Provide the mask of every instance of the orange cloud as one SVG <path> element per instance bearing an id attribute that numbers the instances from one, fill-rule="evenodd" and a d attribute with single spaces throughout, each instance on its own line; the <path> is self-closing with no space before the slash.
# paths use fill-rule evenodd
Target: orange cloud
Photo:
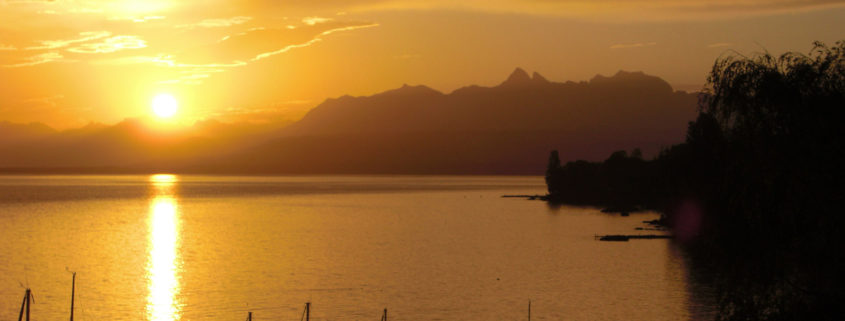
<path id="1" fill-rule="evenodd" d="M 50 52 L 28 57 L 22 58 L 22 62 L 5 65 L 2 67 L 9 68 L 14 68 L 38 65 L 57 61 L 61 61 L 65 58 L 61 54 L 54 52 Z"/>
<path id="2" fill-rule="evenodd" d="M 117 36 L 105 39 L 101 42 L 93 43 L 87 43 L 68 49 L 68 51 L 78 53 L 108 53 L 128 49 L 137 49 L 146 47 L 146 41 L 135 36 L 122 35 L 124 36 Z"/>
<path id="3" fill-rule="evenodd" d="M 48 40 L 40 41 L 41 45 L 39 46 L 27 47 L 26 50 L 44 50 L 62 48 L 70 45 L 76 43 L 81 43 L 99 39 L 110 36 L 112 34 L 107 31 L 89 31 L 87 32 L 79 32 L 80 38 L 61 40 Z"/>
<path id="4" fill-rule="evenodd" d="M 186 28 L 190 29 L 197 28 L 214 28 L 229 27 L 235 25 L 243 24 L 253 19 L 252 17 L 246 16 L 238 16 L 224 19 L 205 19 L 195 23 L 178 25 L 177 28 Z"/>
<path id="5" fill-rule="evenodd" d="M 753 15 L 763 15 L 816 10 L 834 7 L 845 7 L 845 1 L 841 0 L 749 0 L 745 1 L 725 0 L 632 0 L 625 1 L 607 0 L 467 0 L 458 2 L 447 0 L 361 0 L 346 3 L 352 11 L 438 9 L 467 10 L 502 13 L 515 13 L 550 16 L 557 16 L 616 22 L 637 21 L 722 19 Z"/>
<path id="6" fill-rule="evenodd" d="M 302 22 L 308 25 L 315 25 L 315 24 L 328 22 L 334 20 L 331 18 L 327 18 L 321 17 L 314 16 L 310 17 L 302 18 Z"/>
<path id="7" fill-rule="evenodd" d="M 292 49 L 305 47 L 313 44 L 322 40 L 321 36 L 325 36 L 337 32 L 354 30 L 358 29 L 374 27 L 379 25 L 375 23 L 371 23 L 369 24 L 357 25 L 342 27 L 335 28 L 327 30 L 322 32 L 317 36 L 306 42 L 297 44 L 293 44 L 285 46 L 276 50 L 267 52 L 261 53 L 257 55 L 250 60 L 255 61 L 286 52 Z"/>
<path id="8" fill-rule="evenodd" d="M 708 44 L 707 47 L 710 48 L 727 47 L 732 45 L 732 43 L 720 42 L 721 43 L 716 43 Z"/>

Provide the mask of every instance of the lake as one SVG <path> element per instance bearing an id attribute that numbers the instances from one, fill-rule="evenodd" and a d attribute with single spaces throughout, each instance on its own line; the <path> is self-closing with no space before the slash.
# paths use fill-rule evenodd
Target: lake
<path id="1" fill-rule="evenodd" d="M 327 176 L 243 177 L 155 175 L 119 176 L 0 176 L 0 320 L 16 320 L 26 287 L 33 289 L 32 317 L 37 320 L 61 320 L 69 318 L 72 270 L 76 272 L 75 320 L 244 320 L 250 310 L 254 320 L 300 320 L 306 302 L 311 302 L 311 320 L 379 320 L 385 307 L 390 320 L 527 320 L 529 299 L 532 320 L 713 320 L 713 296 L 679 246 L 667 239 L 600 242 L 593 239 L 596 234 L 652 234 L 661 232 L 634 230 L 659 215 L 653 212 L 632 213 L 628 218 L 586 207 L 549 207 L 545 202 L 500 197 L 505 194 L 545 194 L 543 177 L 419 176 Z"/>

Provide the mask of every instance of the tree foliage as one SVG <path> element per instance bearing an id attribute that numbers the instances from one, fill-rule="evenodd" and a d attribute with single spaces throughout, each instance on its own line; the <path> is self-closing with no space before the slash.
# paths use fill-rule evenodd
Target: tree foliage
<path id="1" fill-rule="evenodd" d="M 715 270 L 720 309 L 719 320 L 839 320 L 845 318 L 845 309 L 841 303 L 845 297 L 845 216 L 842 211 L 845 200 L 845 140 L 845 41 L 830 47 L 816 42 L 809 54 L 791 53 L 776 56 L 766 53 L 750 57 L 735 55 L 724 57 L 716 61 L 708 77 L 698 118 L 689 124 L 686 142 L 666 149 L 654 160 L 637 163 L 623 152 L 615 153 L 603 163 L 571 162 L 551 172 L 550 199 L 604 205 L 600 202 L 610 199 L 651 204 L 653 208 L 664 211 L 677 232 L 686 226 L 678 226 L 686 214 L 677 204 L 696 204 L 703 214 L 695 235 L 686 245 L 699 263 Z M 632 199 L 620 194 L 636 196 Z"/>
<path id="2" fill-rule="evenodd" d="M 842 319 L 844 311 L 837 302 L 844 298 L 841 290 L 845 284 L 841 271 L 845 271 L 845 238 L 841 235 L 845 224 L 841 210 L 843 202 L 843 143 L 845 124 L 845 42 L 839 42 L 831 48 L 816 42 L 810 54 L 788 53 L 775 57 L 767 53 L 753 57 L 730 56 L 717 61 L 707 80 L 710 89 L 703 101 L 701 116 L 690 127 L 687 141 L 695 158 L 708 160 L 706 164 L 697 163 L 689 170 L 709 172 L 715 180 L 694 177 L 693 184 L 702 187 L 697 195 L 706 205 L 710 230 L 704 231 L 709 243 L 708 251 L 721 251 L 718 255 L 741 267 L 722 292 L 722 319 Z"/>

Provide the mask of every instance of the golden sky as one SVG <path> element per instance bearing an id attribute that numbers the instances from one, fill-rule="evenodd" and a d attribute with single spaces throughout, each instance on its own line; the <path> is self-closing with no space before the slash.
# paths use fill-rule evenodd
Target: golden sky
<path id="1" fill-rule="evenodd" d="M 466 84 L 497 85 L 517 66 L 539 72 L 554 81 L 587 80 L 596 74 L 612 75 L 618 70 L 639 70 L 664 78 L 678 89 L 695 89 L 701 86 L 712 63 L 718 56 L 733 53 L 808 51 L 815 40 L 831 43 L 845 38 L 845 1 L 764 0 L 624 0 L 487 0 L 453 1 L 373 0 L 281 1 L 259 0 L 231 1 L 144 1 L 0 0 L 0 121 L 41 122 L 57 128 L 79 127 L 92 122 L 111 124 L 129 118 L 150 116 L 153 97 L 166 92 L 179 102 L 178 122 L 187 123 L 212 118 L 223 122 L 293 120 L 325 99 L 346 94 L 367 95 L 408 84 L 425 84 L 446 93 Z"/>

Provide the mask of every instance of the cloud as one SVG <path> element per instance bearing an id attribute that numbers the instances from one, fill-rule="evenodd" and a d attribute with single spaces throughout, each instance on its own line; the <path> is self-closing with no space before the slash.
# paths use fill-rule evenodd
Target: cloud
<path id="1" fill-rule="evenodd" d="M 54 1 L 55 0 L 7 0 L 2 4 L 22 4 L 41 3 L 50 3 Z"/>
<path id="2" fill-rule="evenodd" d="M 94 60 L 89 63 L 96 65 L 121 65 L 144 64 L 148 64 L 146 63 L 155 64 L 165 64 L 172 63 L 168 58 L 168 56 L 161 55 L 159 56 L 130 56 L 114 58 Z"/>
<path id="3" fill-rule="evenodd" d="M 12 51 L 17 50 L 17 47 L 10 45 L 0 44 L 0 51 Z"/>
<path id="4" fill-rule="evenodd" d="M 27 47 L 26 50 L 45 50 L 56 49 L 68 46 L 75 43 L 79 43 L 91 41 L 110 36 L 112 34 L 107 31 L 89 31 L 87 32 L 79 32 L 80 38 L 61 40 L 48 40 L 40 41 L 41 45 L 39 46 Z"/>
<path id="5" fill-rule="evenodd" d="M 325 36 L 336 32 L 353 30 L 374 27 L 380 25 L 376 23 L 371 23 L 369 24 L 348 26 L 335 28 L 327 30 L 322 32 L 317 36 L 306 42 L 297 44 L 293 44 L 285 46 L 276 50 L 259 54 L 250 60 L 255 61 L 263 59 L 279 54 L 286 52 L 292 49 L 306 47 L 323 40 L 322 39 L 321 36 Z"/>
<path id="6" fill-rule="evenodd" d="M 378 24 L 369 22 L 328 22 L 319 24 L 292 29 L 285 27 L 277 28 L 257 27 L 251 28 L 246 31 L 224 37 L 212 43 L 182 51 L 182 55 L 177 56 L 167 55 L 121 57 L 96 61 L 92 64 L 142 64 L 146 63 L 161 67 L 178 69 L 178 75 L 161 81 L 160 83 L 194 85 L 199 84 L 214 74 L 224 72 L 232 68 L 242 67 L 255 62 L 299 48 L 307 47 L 324 40 L 326 36 L 334 33 L 378 26 Z"/>
<path id="7" fill-rule="evenodd" d="M 152 64 L 163 67 L 186 68 L 228 68 L 244 66 L 248 63 L 241 61 L 234 61 L 230 63 L 209 63 L 205 64 L 185 63 L 178 62 L 170 55 L 161 55 L 157 56 L 132 56 L 97 60 L 91 61 L 91 64 L 98 65 L 119 65 L 142 64 Z"/>
<path id="8" fill-rule="evenodd" d="M 42 97 L 30 98 L 21 100 L 22 103 L 31 104 L 41 105 L 51 107 L 56 107 L 58 104 L 58 100 L 64 99 L 65 95 L 55 95 L 53 96 Z"/>
<path id="9" fill-rule="evenodd" d="M 394 10 L 445 9 L 468 10 L 499 13 L 517 13 L 548 16 L 560 16 L 612 22 L 669 20 L 706 20 L 742 17 L 752 15 L 763 15 L 816 10 L 834 7 L 845 7 L 845 1 L 841 0 L 747 0 L 743 1 L 727 0 L 629 0 L 625 1 L 611 0 L 475 0 L 454 1 L 450 0 L 359 0 L 348 3 L 345 8 L 349 11 L 375 11 Z"/>
<path id="10" fill-rule="evenodd" d="M 718 43 L 716 43 L 708 44 L 707 47 L 710 48 L 727 47 L 733 45 L 732 43 L 722 42 Z"/>
<path id="11" fill-rule="evenodd" d="M 157 15 L 155 16 L 114 16 L 109 18 L 106 20 L 115 21 L 120 21 L 122 20 L 129 21 L 137 23 L 141 23 L 156 20 L 162 20 L 166 18 L 165 16 Z"/>
<path id="12" fill-rule="evenodd" d="M 262 53 L 257 55 L 250 60 L 255 61 L 273 56 L 279 54 L 286 52 L 292 49 L 306 47 L 323 40 L 319 38 L 314 38 L 304 43 L 287 45 L 277 50 L 269 52 Z"/>
<path id="13" fill-rule="evenodd" d="M 245 31 L 225 36 L 213 42 L 184 50 L 173 60 L 183 62 L 190 62 L 200 65 L 206 65 L 214 63 L 249 62 L 257 61 L 289 51 L 293 49 L 307 47 L 319 42 L 332 33 L 374 27 L 379 24 L 368 22 L 351 22 L 334 21 L 311 25 L 304 25 L 291 29 L 286 26 L 273 28 L 267 27 L 261 27 L 251 28 Z"/>
<path id="14" fill-rule="evenodd" d="M 69 12 L 72 13 L 95 14 L 98 13 L 102 13 L 105 11 L 101 8 L 86 8 L 82 7 L 84 8 L 73 8 L 69 9 Z"/>
<path id="15" fill-rule="evenodd" d="M 837 7 L 845 7 L 845 0 L 625 0 L 464 0 L 460 1 L 448 0 L 293 0 L 286 1 L 268 0 L 250 0 L 233 2 L 224 0 L 190 1 L 128 1 L 82 0 L 76 1 L 0 0 L 0 4 L 7 7 L 30 8 L 46 12 L 70 13 L 82 10 L 101 13 L 121 13 L 132 15 L 148 14 L 153 15 L 167 10 L 175 16 L 200 16 L 225 12 L 245 12 L 253 9 L 257 17 L 265 16 L 280 12 L 291 15 L 302 14 L 334 14 L 338 16 L 372 11 L 436 9 L 556 16 L 613 22 L 677 20 L 707 20 L 739 18 L 749 16 L 802 12 Z M 218 19 L 207 19 L 206 23 L 216 27 L 230 18 Z M 309 20 L 316 24 L 320 20 Z M 310 18 L 329 19 L 314 16 Z"/>
<path id="16" fill-rule="evenodd" d="M 157 84 L 171 84 L 194 85 L 201 84 L 203 80 L 209 78 L 212 74 L 225 72 L 228 69 L 245 66 L 248 64 L 242 61 L 236 61 L 229 63 L 215 63 L 201 64 L 181 63 L 176 61 L 172 56 L 166 55 L 161 55 L 157 56 L 133 56 L 96 60 L 91 62 L 91 64 L 98 65 L 121 65 L 144 64 L 150 64 L 157 67 L 172 68 L 178 70 L 175 77 L 158 81 Z"/>
<path id="17" fill-rule="evenodd" d="M 221 73 L 227 70 L 223 67 L 217 66 L 218 67 L 208 66 L 210 67 L 202 66 L 182 66 L 183 70 L 181 70 L 176 78 L 169 79 L 157 82 L 160 84 L 173 84 L 194 85 L 198 85 L 202 83 L 202 81 L 208 78 L 215 73 Z M 237 67 L 235 66 L 227 66 L 230 67 Z"/>
<path id="18" fill-rule="evenodd" d="M 302 18 L 302 22 L 308 25 L 312 26 L 316 24 L 329 22 L 333 20 L 332 18 L 328 18 L 313 16 L 310 17 Z"/>
<path id="19" fill-rule="evenodd" d="M 245 23 L 253 19 L 252 17 L 246 16 L 236 16 L 231 18 L 219 19 L 205 19 L 195 23 L 191 24 L 184 24 L 176 26 L 178 28 L 194 29 L 195 28 L 213 28 L 228 27 Z"/>
<path id="20" fill-rule="evenodd" d="M 656 42 L 649 42 L 645 43 L 623 43 L 611 45 L 609 48 L 612 49 L 625 49 L 636 48 L 647 47 L 656 45 Z"/>
<path id="21" fill-rule="evenodd" d="M 29 66 L 37 65 L 52 62 L 61 61 L 65 58 L 62 55 L 56 52 L 49 52 L 33 56 L 24 58 L 22 62 L 14 64 L 4 65 L 2 67 L 9 68 L 13 68 Z"/>
<path id="22" fill-rule="evenodd" d="M 105 39 L 101 42 L 93 43 L 87 43 L 68 49 L 68 51 L 78 53 L 109 53 L 129 49 L 137 49 L 146 47 L 146 41 L 135 36 L 126 35 L 122 35 Z"/>
<path id="23" fill-rule="evenodd" d="M 211 111 L 206 114 L 206 117 L 212 119 L 224 119 L 230 122 L 265 123 L 282 121 L 287 122 L 292 122 L 301 119 L 313 106 L 315 102 L 311 100 L 289 100 L 275 103 L 269 106 L 231 107 L 221 110 Z"/>

